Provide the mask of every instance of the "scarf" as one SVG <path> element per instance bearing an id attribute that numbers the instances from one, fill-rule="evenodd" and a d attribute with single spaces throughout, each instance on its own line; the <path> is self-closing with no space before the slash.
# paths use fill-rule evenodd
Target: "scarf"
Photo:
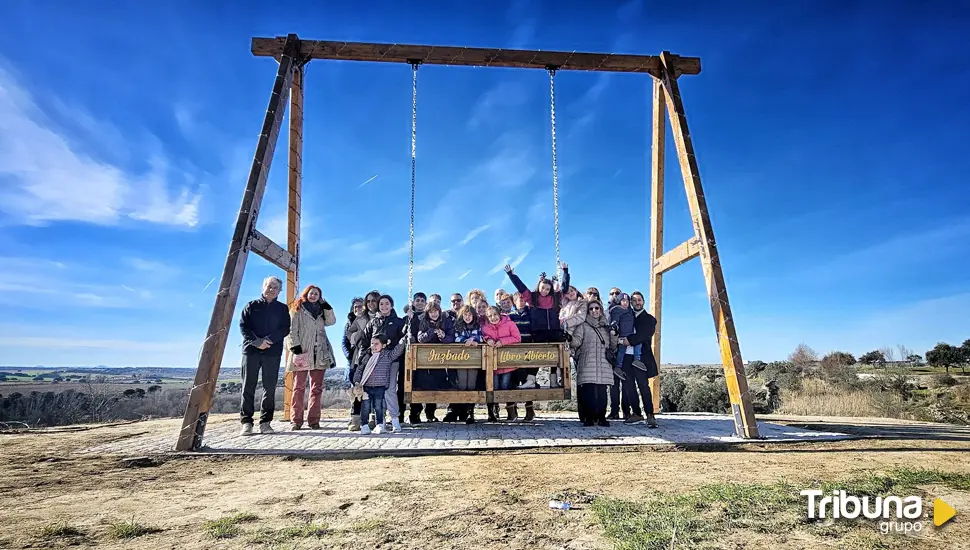
<path id="1" fill-rule="evenodd" d="M 378 354 L 372 354 L 366 363 L 360 384 L 362 388 L 368 379 L 372 374 L 375 369 L 381 354 L 377 353 Z M 362 399 L 368 399 L 368 395 L 365 391 L 361 398 Z"/>
<path id="2" fill-rule="evenodd" d="M 315 319 L 319 317 L 321 313 L 322 307 L 320 301 L 314 302 L 305 301 L 302 305 L 312 316 Z"/>

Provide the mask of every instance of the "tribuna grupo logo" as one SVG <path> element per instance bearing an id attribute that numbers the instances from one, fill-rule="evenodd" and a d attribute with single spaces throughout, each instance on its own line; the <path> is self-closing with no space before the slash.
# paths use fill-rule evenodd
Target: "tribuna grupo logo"
<path id="1" fill-rule="evenodd" d="M 809 519 L 857 519 L 861 517 L 873 520 L 880 520 L 879 529 L 884 535 L 891 532 L 902 533 L 919 533 L 923 528 L 923 498 L 916 496 L 901 497 L 897 496 L 857 496 L 848 494 L 843 490 L 835 490 L 827 497 L 822 490 L 802 490 L 799 495 L 807 497 L 807 511 Z M 934 525 L 939 526 L 948 521 L 956 514 L 952 506 L 937 498 L 934 502 Z"/>

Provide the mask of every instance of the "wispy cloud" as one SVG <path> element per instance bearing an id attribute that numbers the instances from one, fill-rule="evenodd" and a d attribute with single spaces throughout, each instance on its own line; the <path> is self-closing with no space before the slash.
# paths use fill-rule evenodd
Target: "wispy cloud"
<path id="1" fill-rule="evenodd" d="M 0 209 L 16 223 L 30 225 L 44 225 L 56 221 L 77 221 L 103 225 L 115 225 L 125 218 L 164 225 L 194 227 L 199 223 L 200 191 L 188 182 L 172 193 L 168 179 L 173 174 L 164 158 L 152 158 L 148 172 L 132 173 L 114 164 L 97 160 L 84 152 L 85 144 L 74 142 L 57 128 L 35 102 L 30 92 L 23 88 L 0 60 L 0 143 L 0 174 L 10 182 L 0 190 Z"/>
<path id="2" fill-rule="evenodd" d="M 285 248 L 286 246 L 289 228 L 288 223 L 288 213 L 285 213 L 272 216 L 267 219 L 264 224 L 257 221 L 257 225 L 260 231 L 274 242 Z"/>
<path id="3" fill-rule="evenodd" d="M 498 273 L 504 270 L 504 265 L 510 265 L 512 258 L 509 256 L 505 256 L 502 260 L 491 269 L 488 272 L 489 275 L 493 275 Z"/>
<path id="4" fill-rule="evenodd" d="M 504 81 L 483 93 L 472 108 L 472 112 L 467 124 L 468 128 L 473 130 L 491 122 L 498 122 L 506 120 L 509 113 L 516 108 L 525 104 L 529 96 L 528 91 L 523 83 L 516 81 Z"/>
<path id="5" fill-rule="evenodd" d="M 467 244 L 480 234 L 491 227 L 491 224 L 486 224 L 475 228 L 468 232 L 465 237 L 460 243 L 463 246 Z"/>
<path id="6" fill-rule="evenodd" d="M 472 273 L 473 270 L 471 268 L 463 273 L 458 277 L 458 280 L 462 280 Z"/>
<path id="7" fill-rule="evenodd" d="M 449 253 L 448 248 L 439 252 L 435 252 L 426 256 L 422 261 L 415 262 L 414 269 L 417 272 L 425 272 L 432 271 L 446 264 Z"/>
<path id="8" fill-rule="evenodd" d="M 359 189 L 363 187 L 377 178 L 379 174 L 375 174 L 375 175 L 369 178 L 356 187 Z"/>

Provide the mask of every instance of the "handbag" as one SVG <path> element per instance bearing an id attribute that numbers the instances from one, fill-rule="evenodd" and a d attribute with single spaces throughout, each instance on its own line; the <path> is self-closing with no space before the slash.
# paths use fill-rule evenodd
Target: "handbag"
<path id="1" fill-rule="evenodd" d="M 615 367 L 617 360 L 617 350 L 609 347 L 597 328 L 590 324 L 586 323 L 593 328 L 602 345 L 604 346 L 605 350 L 605 356 L 608 364 Z"/>

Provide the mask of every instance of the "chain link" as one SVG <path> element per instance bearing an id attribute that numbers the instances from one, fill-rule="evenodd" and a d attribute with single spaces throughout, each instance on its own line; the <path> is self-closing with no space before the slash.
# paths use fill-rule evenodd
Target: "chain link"
<path id="1" fill-rule="evenodd" d="M 411 133 L 411 180 L 410 205 L 409 261 L 408 286 L 408 302 L 411 303 L 413 292 L 414 247 L 414 230 L 416 166 L 416 124 L 417 88 L 418 62 L 411 63 L 412 69 L 412 110 Z M 410 322 L 414 317 L 408 319 L 408 335 L 410 335 Z M 410 337 L 408 337 L 406 347 L 410 351 Z"/>
<path id="2" fill-rule="evenodd" d="M 558 171 L 557 158 L 556 135 L 555 94 L 555 75 L 556 71 L 553 67 L 549 69 L 550 95 L 550 109 L 551 133 L 553 185 L 554 213 L 555 239 L 555 259 L 556 273 L 558 280 L 562 281 L 562 273 L 560 261 L 559 226 L 558 197 Z"/>

